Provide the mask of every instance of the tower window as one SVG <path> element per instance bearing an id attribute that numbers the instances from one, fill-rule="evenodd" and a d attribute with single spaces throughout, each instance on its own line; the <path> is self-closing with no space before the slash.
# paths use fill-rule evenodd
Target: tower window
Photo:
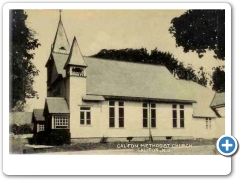
<path id="1" fill-rule="evenodd" d="M 84 77 L 84 72 L 83 68 L 77 67 L 73 67 L 72 69 L 72 73 L 79 76 Z"/>
<path id="2" fill-rule="evenodd" d="M 63 47 L 58 48 L 61 50 L 66 50 L 66 48 L 62 46 Z"/>

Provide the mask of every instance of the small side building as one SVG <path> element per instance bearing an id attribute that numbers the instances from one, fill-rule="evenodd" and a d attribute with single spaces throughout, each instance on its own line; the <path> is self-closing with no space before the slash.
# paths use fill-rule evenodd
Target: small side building
<path id="1" fill-rule="evenodd" d="M 35 109 L 33 110 L 32 119 L 32 123 L 34 124 L 33 127 L 33 133 L 35 134 L 41 131 L 44 131 L 45 129 L 45 117 L 43 115 L 43 109 Z"/>

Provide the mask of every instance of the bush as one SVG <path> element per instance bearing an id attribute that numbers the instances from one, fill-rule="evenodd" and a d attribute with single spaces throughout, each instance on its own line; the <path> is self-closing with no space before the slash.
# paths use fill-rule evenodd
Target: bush
<path id="1" fill-rule="evenodd" d="M 45 131 L 42 131 L 38 132 L 39 133 L 33 135 L 33 138 L 29 138 L 28 140 L 29 144 L 32 144 L 43 145 L 47 143 L 47 135 Z"/>
<path id="2" fill-rule="evenodd" d="M 100 143 L 107 143 L 107 139 L 109 138 L 103 136 L 100 140 Z"/>
<path id="3" fill-rule="evenodd" d="M 19 125 L 19 126 L 15 124 L 11 124 L 9 128 L 10 132 L 13 132 L 15 134 L 32 134 L 33 132 L 31 126 L 29 124 Z"/>
<path id="4" fill-rule="evenodd" d="M 130 143 L 132 141 L 133 137 L 127 137 L 127 139 Z"/>
<path id="5" fill-rule="evenodd" d="M 48 133 L 44 131 L 39 132 L 32 137 L 34 138 L 29 138 L 28 140 L 29 144 L 47 145 L 52 145 L 57 146 L 65 144 L 70 144 L 70 134 L 68 130 L 62 130 L 58 129 L 60 130 L 53 130 L 49 133 Z"/>
<path id="6" fill-rule="evenodd" d="M 57 145 L 70 144 L 70 134 L 68 130 L 62 130 L 58 129 L 60 130 L 51 130 L 53 131 L 49 134 L 48 139 L 48 140 L 47 144 L 52 145 Z"/>
<path id="7" fill-rule="evenodd" d="M 15 124 L 11 124 L 9 127 L 9 131 L 15 134 L 18 134 L 18 131 L 19 127 Z"/>

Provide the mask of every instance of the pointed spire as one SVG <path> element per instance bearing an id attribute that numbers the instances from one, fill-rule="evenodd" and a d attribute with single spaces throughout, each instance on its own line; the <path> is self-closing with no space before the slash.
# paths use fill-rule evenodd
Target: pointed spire
<path id="1" fill-rule="evenodd" d="M 87 67 L 87 66 L 84 60 L 79 47 L 77 41 L 76 37 L 74 35 L 74 37 L 71 47 L 69 56 L 67 61 L 64 67 L 64 70 L 68 65 L 72 65 L 81 66 Z"/>
<path id="2" fill-rule="evenodd" d="M 60 21 L 61 19 L 61 14 L 62 10 L 61 9 L 59 10 L 60 16 Z"/>
<path id="3" fill-rule="evenodd" d="M 52 52 L 58 53 L 62 53 L 67 54 L 69 53 L 70 47 L 65 30 L 63 26 L 63 24 L 61 18 L 61 14 L 62 10 L 59 11 L 60 14 L 58 26 L 56 34 L 54 40 L 52 50 Z"/>

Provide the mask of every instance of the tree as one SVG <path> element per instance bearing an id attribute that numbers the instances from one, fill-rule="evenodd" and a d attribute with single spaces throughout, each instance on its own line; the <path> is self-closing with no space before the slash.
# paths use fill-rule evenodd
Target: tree
<path id="1" fill-rule="evenodd" d="M 199 81 L 198 79 L 199 82 L 198 83 L 206 87 L 208 83 L 207 73 L 205 71 L 204 73 L 204 68 L 201 66 L 199 69 L 198 73 L 199 77 Z"/>
<path id="2" fill-rule="evenodd" d="M 207 50 L 213 50 L 215 54 L 214 57 L 221 60 L 225 60 L 225 10 L 189 10 L 179 17 L 173 18 L 171 22 L 171 26 L 168 31 L 175 37 L 177 47 L 182 46 L 185 53 L 190 51 L 198 53 L 200 59 Z"/>
<path id="3" fill-rule="evenodd" d="M 212 76 L 213 84 L 213 90 L 215 90 L 217 92 L 225 92 L 225 73 L 224 66 L 220 66 L 215 68 L 214 67 L 214 71 Z"/>
<path id="4" fill-rule="evenodd" d="M 34 38 L 35 32 L 27 27 L 26 22 L 27 17 L 26 13 L 22 10 L 11 10 L 10 13 L 10 54 L 9 56 L 10 62 L 10 110 L 16 109 L 22 111 L 25 103 L 26 103 L 26 98 L 32 98 L 37 96 L 37 92 L 33 89 L 34 77 L 38 75 L 39 71 L 36 68 L 32 61 L 34 58 L 34 54 L 32 51 L 40 45 L 37 39 Z"/>
<path id="5" fill-rule="evenodd" d="M 225 10 L 189 10 L 179 17 L 173 18 L 171 22 L 171 26 L 168 31 L 175 37 L 177 47 L 182 46 L 185 53 L 190 51 L 198 53 L 199 57 L 203 57 L 203 54 L 207 52 L 207 50 L 213 50 L 215 54 L 214 57 L 220 60 L 225 60 Z M 222 68 L 218 67 L 214 68 L 213 77 L 212 75 L 213 90 L 218 91 L 216 92 L 221 92 L 225 91 L 225 71 L 220 69 Z M 204 78 L 200 78 L 200 84 L 204 85 L 206 81 Z"/>

